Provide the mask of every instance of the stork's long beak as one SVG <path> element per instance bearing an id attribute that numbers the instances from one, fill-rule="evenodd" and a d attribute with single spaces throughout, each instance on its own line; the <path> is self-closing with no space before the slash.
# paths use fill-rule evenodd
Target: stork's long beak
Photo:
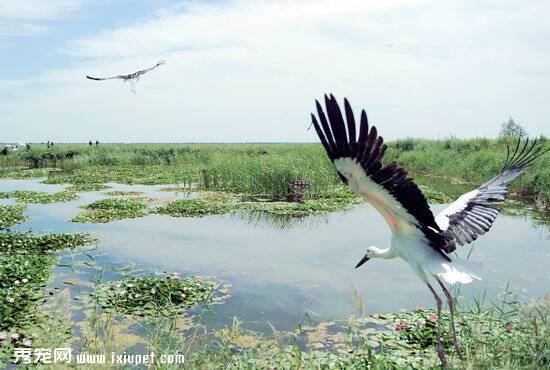
<path id="1" fill-rule="evenodd" d="M 355 268 L 359 268 L 361 266 L 370 259 L 366 254 L 358 263 L 355 267 Z"/>

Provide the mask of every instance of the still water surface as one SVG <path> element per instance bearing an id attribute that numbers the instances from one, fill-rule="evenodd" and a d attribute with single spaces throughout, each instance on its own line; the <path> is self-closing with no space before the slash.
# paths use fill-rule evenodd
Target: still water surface
<path id="1" fill-rule="evenodd" d="M 118 221 L 106 224 L 83 224 L 66 221 L 80 211 L 79 206 L 107 196 L 99 192 L 87 192 L 75 201 L 44 205 L 28 205 L 29 220 L 14 228 L 19 231 L 48 232 L 87 232 L 100 239 L 98 264 L 121 266 L 130 262 L 138 268 L 180 272 L 184 275 L 215 276 L 219 281 L 232 283 L 232 296 L 223 304 L 217 306 L 217 314 L 211 319 L 214 326 L 220 326 L 230 322 L 233 316 L 239 316 L 252 327 L 268 331 L 267 321 L 278 330 L 291 330 L 306 316 L 318 320 L 340 318 L 357 313 L 350 291 L 355 289 L 363 296 L 368 313 L 396 311 L 401 308 L 408 309 L 418 306 L 431 307 L 434 300 L 423 284 L 419 282 L 406 263 L 400 260 L 373 260 L 355 271 L 354 267 L 369 245 L 386 247 L 390 236 L 389 229 L 379 214 L 365 203 L 351 210 L 286 222 L 257 214 L 239 214 L 217 215 L 198 218 L 175 218 L 163 215 L 150 215 L 142 218 Z M 504 291 L 507 286 L 523 300 L 539 298 L 549 292 L 550 241 L 549 226 L 537 225 L 529 216 L 512 216 L 500 214 L 489 233 L 474 243 L 470 259 L 480 263 L 479 272 L 484 281 L 463 287 L 461 293 L 468 301 L 486 292 L 489 298 Z M 35 180 L 0 180 L 0 191 L 29 190 L 53 192 L 61 190 L 63 186 L 42 184 Z M 171 199 L 190 195 L 158 191 L 163 186 L 133 186 L 112 184 L 114 190 L 142 191 L 148 196 Z M 86 278 L 89 271 L 73 271 L 59 266 L 54 271 L 53 287 L 70 277 Z M 63 262 L 86 258 L 77 252 L 63 256 Z M 470 247 L 462 247 L 458 253 L 465 257 L 470 251 Z M 434 212 L 440 211 L 445 205 L 435 205 Z M 2 204 L 11 203 L 3 199 Z"/>

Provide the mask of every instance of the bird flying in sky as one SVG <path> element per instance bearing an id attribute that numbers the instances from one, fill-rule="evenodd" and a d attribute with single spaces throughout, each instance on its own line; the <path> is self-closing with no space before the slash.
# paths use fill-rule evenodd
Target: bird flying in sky
<path id="1" fill-rule="evenodd" d="M 129 82 L 130 84 L 131 90 L 134 94 L 136 92 L 135 87 L 135 83 L 139 80 L 140 76 L 146 73 L 155 69 L 161 65 L 167 64 L 165 60 L 162 60 L 152 67 L 129 74 L 125 75 L 121 75 L 109 77 L 94 77 L 86 75 L 86 78 L 92 80 L 96 81 L 100 81 L 114 79 L 119 79 L 124 81 L 122 82 Z"/>

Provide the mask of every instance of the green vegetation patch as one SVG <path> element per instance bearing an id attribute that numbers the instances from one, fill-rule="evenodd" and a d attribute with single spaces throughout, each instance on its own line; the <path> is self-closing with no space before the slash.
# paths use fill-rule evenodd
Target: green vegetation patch
<path id="1" fill-rule="evenodd" d="M 419 185 L 419 187 L 422 192 L 430 204 L 438 204 L 449 203 L 453 202 L 457 198 L 439 191 L 434 190 L 430 187 L 423 185 Z"/>
<path id="2" fill-rule="evenodd" d="M 110 188 L 110 186 L 104 184 L 98 183 L 77 183 L 67 188 L 67 191 L 74 192 L 79 192 L 98 191 L 104 190 Z"/>
<path id="3" fill-rule="evenodd" d="M 211 202 L 201 199 L 180 199 L 168 203 L 164 206 L 157 208 L 155 212 L 169 215 L 175 217 L 197 217 L 215 214 L 222 214 L 231 211 L 232 207 L 223 203 Z"/>
<path id="4" fill-rule="evenodd" d="M 104 192 L 105 195 L 112 196 L 139 196 L 143 193 L 142 192 L 134 191 L 123 191 L 117 190 L 119 191 L 112 191 Z"/>
<path id="5" fill-rule="evenodd" d="M 18 179 L 39 178 L 43 177 L 47 177 L 51 171 L 57 171 L 56 169 L 44 168 L 31 168 L 33 169 L 23 167 L 17 168 L 12 168 L 9 167 L 5 168 L 0 168 L 0 178 Z"/>
<path id="6" fill-rule="evenodd" d="M 19 202 L 24 203 L 38 203 L 45 204 L 52 203 L 69 201 L 77 199 L 78 197 L 74 192 L 70 191 L 63 191 L 55 193 L 50 193 L 31 191 L 15 191 L 11 192 L 0 192 L 0 198 L 8 199 L 10 198 L 15 199 Z"/>
<path id="7" fill-rule="evenodd" d="M 10 329 L 16 327 L 22 327 L 36 320 L 36 314 L 35 310 L 36 306 L 44 301 L 44 295 L 41 288 L 48 280 L 51 273 L 51 269 L 58 259 L 54 255 L 39 254 L 33 255 L 17 253 L 0 253 L 0 331 Z"/>
<path id="8" fill-rule="evenodd" d="M 298 217 L 345 210 L 349 209 L 353 205 L 361 203 L 361 199 L 345 187 L 337 187 L 316 199 L 310 199 L 303 202 L 294 202 L 266 201 L 262 202 L 254 201 L 246 201 L 236 205 L 237 209 L 266 212 L 272 214 L 279 215 L 294 216 Z"/>
<path id="9" fill-rule="evenodd" d="M 164 187 L 160 189 L 160 191 L 167 192 L 179 192 L 184 193 L 197 192 L 201 190 L 199 189 L 189 187 Z"/>
<path id="10" fill-rule="evenodd" d="M 26 217 L 25 218 L 25 213 L 26 207 L 21 205 L 0 205 L 0 228 L 9 228 L 15 225 L 24 221 Z"/>
<path id="11" fill-rule="evenodd" d="M 312 185 L 303 192 L 304 200 L 315 200 L 325 197 L 341 184 L 334 168 L 320 144 L 108 144 L 97 147 L 79 144 L 61 144 L 52 149 L 34 147 L 30 150 L 12 153 L 0 159 L 0 177 L 17 177 L 22 178 L 49 175 L 45 182 L 55 184 L 89 184 L 113 182 L 128 184 L 171 185 L 170 191 L 212 191 L 246 195 L 252 197 L 283 201 L 290 197 L 289 185 L 296 180 L 307 180 Z M 395 161 L 402 166 L 417 180 L 426 175 L 426 181 L 418 181 L 422 185 L 427 185 L 426 194 L 430 202 L 447 202 L 458 195 L 454 190 L 462 187 L 456 184 L 469 182 L 466 190 L 471 190 L 497 174 L 502 167 L 506 154 L 506 146 L 515 144 L 514 138 L 504 137 L 497 140 L 481 138 L 463 140 L 452 137 L 440 140 L 432 140 L 408 138 L 388 143 L 388 149 L 384 159 L 385 163 Z M 541 208 L 550 208 L 550 156 L 547 154 L 537 160 L 526 173 L 510 184 L 511 193 L 527 198 L 536 199 Z M 541 145 L 548 148 L 548 139 L 541 137 Z M 440 187 L 433 182 L 442 182 Z M 54 171 L 51 167 L 61 168 Z M 27 169 L 31 166 L 40 168 Z"/>
<path id="12" fill-rule="evenodd" d="M 443 342 L 450 368 L 494 368 L 505 369 L 528 368 L 546 368 L 550 362 L 548 346 L 550 312 L 548 304 L 523 305 L 498 302 L 493 306 L 458 310 L 455 316 L 458 340 L 466 358 L 463 362 L 455 355 L 449 331 L 449 318 L 446 313 L 441 319 L 431 310 L 417 310 L 395 314 L 374 315 L 369 317 L 351 317 L 345 322 L 324 322 L 310 326 L 300 326 L 294 335 L 298 340 L 305 339 L 305 348 L 291 342 L 283 343 L 255 332 L 242 329 L 238 322 L 219 331 L 215 345 L 192 353 L 186 357 L 186 365 L 190 368 L 224 369 L 228 368 L 341 369 L 439 369 L 440 365 L 435 349 L 437 330 L 436 323 L 440 321 L 442 331 L 445 335 Z"/>
<path id="13" fill-rule="evenodd" d="M 95 240 L 88 234 L 49 234 L 37 235 L 30 233 L 14 233 L 9 232 L 5 233 L 0 233 L 0 254 L 9 253 L 49 253 L 64 249 L 70 249 L 93 243 Z"/>
<path id="14" fill-rule="evenodd" d="M 86 211 L 83 212 L 75 216 L 71 221 L 76 222 L 106 223 L 117 220 L 142 217 L 146 214 L 147 206 L 146 202 L 141 199 L 109 198 L 96 201 L 83 207 Z"/>
<path id="15" fill-rule="evenodd" d="M 52 252 L 76 247 L 91 243 L 93 239 L 87 234 L 57 234 L 35 235 L 28 233 L 0 233 L 0 343 L 2 339 L 2 330 L 14 330 L 17 338 L 9 340 L 22 342 L 24 338 L 16 329 L 21 329 L 33 323 L 40 314 L 36 310 L 38 305 L 44 301 L 45 296 L 42 288 L 49 279 L 52 267 L 57 263 L 58 259 Z"/>
<path id="16" fill-rule="evenodd" d="M 52 149 L 35 147 L 27 151 L 18 151 L 0 159 L 0 177 L 23 178 L 49 176 L 47 183 L 97 183 L 114 182 L 132 184 L 176 184 L 183 187 L 196 187 L 206 190 L 220 191 L 275 198 L 283 198 L 288 195 L 289 183 L 294 180 L 308 180 L 313 185 L 307 191 L 307 197 L 315 198 L 339 184 L 338 176 L 320 144 L 106 144 L 96 148 L 81 144 L 61 144 Z M 388 143 L 386 162 L 394 160 L 405 167 L 411 175 L 428 174 L 474 182 L 479 185 L 498 173 L 504 161 L 507 145 L 514 145 L 514 138 L 504 137 L 497 140 L 481 138 L 463 140 L 451 137 L 439 140 L 432 140 L 407 138 Z M 549 156 L 545 156 L 534 163 L 534 167 L 511 185 L 512 190 L 526 196 L 536 196 L 547 203 L 550 199 Z M 50 167 L 71 168 L 70 171 L 52 171 Z M 547 138 L 541 137 L 542 145 L 548 147 Z"/>
<path id="17" fill-rule="evenodd" d="M 542 205 L 534 204 L 523 199 L 513 198 L 508 198 L 505 202 L 498 205 L 502 212 L 504 214 L 516 216 L 530 217 L 535 224 L 546 225 L 550 225 L 550 208 Z"/>
<path id="18" fill-rule="evenodd" d="M 185 183 L 192 183 L 195 179 L 196 166 L 189 164 L 182 166 L 154 165 L 127 165 L 115 163 L 111 165 L 103 165 L 99 166 L 95 165 L 76 168 L 70 171 L 51 173 L 44 182 L 48 184 L 58 184 L 101 183 L 111 182 L 130 185 L 137 184 L 149 185 L 172 184 L 182 181 Z"/>
<path id="19" fill-rule="evenodd" d="M 142 316 L 167 316 L 180 314 L 186 309 L 209 300 L 215 287 L 214 283 L 191 277 L 183 279 L 169 276 L 165 278 L 157 277 L 131 277 L 103 285 L 92 295 L 104 309 L 126 314 Z"/>
<path id="20" fill-rule="evenodd" d="M 162 214 L 166 214 L 175 217 L 195 217 L 239 211 L 251 211 L 264 212 L 276 215 L 295 216 L 296 217 L 343 210 L 348 209 L 353 205 L 361 202 L 360 198 L 356 196 L 346 188 L 339 187 L 319 198 L 307 200 L 303 202 L 272 201 L 268 199 L 248 198 L 244 198 L 241 196 L 224 193 L 210 192 L 205 192 L 200 194 L 200 198 L 182 199 L 170 202 L 163 206 L 156 209 L 155 212 Z"/>

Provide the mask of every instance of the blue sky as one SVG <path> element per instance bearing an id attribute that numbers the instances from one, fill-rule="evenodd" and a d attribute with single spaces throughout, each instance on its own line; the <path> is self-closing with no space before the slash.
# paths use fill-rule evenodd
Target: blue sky
<path id="1" fill-rule="evenodd" d="M 92 1 L 62 1 L 58 2 L 54 0 L 53 3 L 58 3 L 60 8 L 58 12 L 48 17 L 37 15 L 35 19 L 27 20 L 18 18 L 16 10 L 11 17 L 2 17 L 1 6 L 0 11 L 0 36 L 3 40 L 0 44 L 3 62 L 12 67 L 0 70 L 0 79 L 7 79 L 22 78 L 45 72 L 49 69 L 67 68 L 78 62 L 57 51 L 63 48 L 66 42 L 134 22 L 138 22 L 154 12 L 158 8 L 172 5 L 178 1 L 121 0 L 111 1 L 104 0 Z M 32 25 L 45 29 L 33 32 L 18 32 L 14 23 Z M 28 1 L 29 4 L 35 4 L 39 8 L 49 1 L 39 1 Z M 17 1 L 13 1 L 13 7 L 17 8 Z"/>
<path id="2" fill-rule="evenodd" d="M 223 0 L 201 1 L 153 0 L 1 0 L 0 5 L 0 127 L 0 141 L 87 141 L 96 138 L 103 142 L 168 142 L 316 141 L 314 133 L 306 130 L 315 99 L 330 91 L 338 97 L 348 97 L 355 109 L 366 108 L 371 121 L 378 125 L 379 131 L 388 139 L 411 136 L 433 138 L 454 135 L 461 137 L 496 136 L 500 123 L 511 116 L 523 124 L 531 135 L 550 134 L 548 99 L 550 95 L 550 25 L 545 18 L 550 9 L 546 2 L 484 1 L 469 2 L 314 0 Z M 97 82 L 84 79 L 84 75 L 107 75 L 129 73 L 166 59 L 168 63 L 139 80 L 134 94 L 120 81 Z"/>

